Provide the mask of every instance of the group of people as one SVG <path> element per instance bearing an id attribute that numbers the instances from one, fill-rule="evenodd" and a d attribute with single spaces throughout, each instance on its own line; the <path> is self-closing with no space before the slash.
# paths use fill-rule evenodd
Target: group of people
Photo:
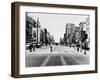
<path id="1" fill-rule="evenodd" d="M 84 50 L 84 54 L 86 54 L 87 44 L 87 42 L 84 42 L 84 44 L 79 44 L 81 43 L 75 44 L 74 43 L 74 48 L 76 48 L 77 52 L 82 51 L 83 48 Z"/>
<path id="2" fill-rule="evenodd" d="M 29 48 L 30 52 L 32 52 L 32 48 L 34 52 L 36 47 L 34 44 L 30 44 Z"/>
<path id="3" fill-rule="evenodd" d="M 82 49 L 83 45 L 81 44 L 74 44 L 74 46 L 73 47 L 78 51 L 76 52 L 82 51 Z M 31 50 L 36 51 L 36 46 L 34 44 L 30 44 L 28 48 L 30 51 L 31 52 L 33 51 Z M 87 44 L 85 41 L 84 46 L 84 54 L 86 54 L 86 50 Z M 54 45 L 50 44 L 50 52 L 53 52 L 53 46 Z M 71 46 L 70 45 L 70 47 L 71 47 Z"/>
<path id="4" fill-rule="evenodd" d="M 33 51 L 31 50 L 36 51 L 36 46 L 34 44 L 30 44 L 28 48 L 30 51 L 31 52 Z M 54 51 L 53 50 L 53 46 L 51 44 L 50 46 L 50 52 Z"/>

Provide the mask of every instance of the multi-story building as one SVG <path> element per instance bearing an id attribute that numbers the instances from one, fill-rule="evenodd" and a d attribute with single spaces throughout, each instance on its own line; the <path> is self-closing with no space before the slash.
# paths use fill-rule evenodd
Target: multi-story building
<path id="1" fill-rule="evenodd" d="M 73 34 L 75 31 L 75 24 L 71 23 L 67 23 L 65 29 L 64 39 L 65 45 L 67 44 L 71 45 L 73 42 L 72 43 Z"/>
<path id="2" fill-rule="evenodd" d="M 32 19 L 30 16 L 26 16 L 26 44 L 29 44 L 27 43 L 31 44 L 32 43 L 38 45 L 36 46 L 40 45 L 38 46 L 45 44 L 45 45 L 49 44 L 54 41 L 53 38 L 54 40 L 53 36 L 51 36 L 49 32 L 48 32 L 46 28 L 41 28 L 41 27 L 40 23 L 39 18 L 36 20 Z"/>
<path id="3" fill-rule="evenodd" d="M 30 17 L 28 16 L 26 16 L 26 44 L 34 42 L 33 41 L 33 28 L 36 28 L 36 21 Z"/>
<path id="4" fill-rule="evenodd" d="M 37 44 L 40 44 L 40 38 L 41 26 L 39 20 L 39 19 L 38 17 L 36 24 L 37 28 L 36 26 L 36 36 L 37 40 L 36 38 L 37 42 L 36 40 Z"/>
<path id="5" fill-rule="evenodd" d="M 33 43 L 37 44 L 40 43 L 40 34 L 41 28 L 40 23 L 38 18 L 37 21 L 33 19 L 29 16 L 26 16 L 26 43 Z"/>

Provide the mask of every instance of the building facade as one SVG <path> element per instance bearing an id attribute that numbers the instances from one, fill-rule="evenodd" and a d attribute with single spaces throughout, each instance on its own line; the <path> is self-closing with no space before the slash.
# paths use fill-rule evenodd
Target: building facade
<path id="1" fill-rule="evenodd" d="M 73 41 L 73 35 L 75 31 L 75 24 L 71 23 L 67 23 L 65 27 L 65 28 L 64 41 L 65 45 L 72 45 Z"/>
<path id="2" fill-rule="evenodd" d="M 33 28 L 36 28 L 36 21 L 30 17 L 28 16 L 26 16 L 26 44 L 32 43 L 33 41 Z"/>
<path id="3" fill-rule="evenodd" d="M 39 19 L 37 19 L 37 21 L 33 19 L 29 16 L 26 16 L 26 44 L 30 44 L 33 43 L 38 44 L 40 41 L 40 33 L 41 27 L 39 21 Z"/>
<path id="4" fill-rule="evenodd" d="M 29 44 L 41 45 L 45 45 L 43 44 L 47 45 L 54 41 L 53 38 L 54 40 L 53 35 L 52 37 L 46 28 L 42 28 L 40 24 L 39 18 L 36 19 L 38 20 L 33 19 L 29 16 L 26 16 L 26 45 Z"/>

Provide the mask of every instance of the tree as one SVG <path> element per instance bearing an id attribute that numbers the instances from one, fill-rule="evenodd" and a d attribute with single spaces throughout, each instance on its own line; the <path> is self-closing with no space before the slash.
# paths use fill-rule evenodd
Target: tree
<path id="1" fill-rule="evenodd" d="M 82 42 L 85 42 L 88 37 L 88 34 L 87 36 L 86 31 L 82 31 L 82 37 L 81 35 L 82 39 Z"/>
<path id="2" fill-rule="evenodd" d="M 74 32 L 72 38 L 72 43 L 76 44 L 74 43 L 76 43 L 76 37 Z"/>

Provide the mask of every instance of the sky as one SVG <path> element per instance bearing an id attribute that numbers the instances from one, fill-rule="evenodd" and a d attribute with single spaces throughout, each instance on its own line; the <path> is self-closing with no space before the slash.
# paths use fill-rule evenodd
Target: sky
<path id="1" fill-rule="evenodd" d="M 72 23 L 76 25 L 77 27 L 79 23 L 83 21 L 86 21 L 86 18 L 89 16 L 85 15 L 80 15 L 66 14 L 57 14 L 43 13 L 36 13 L 32 12 L 34 13 L 30 12 L 32 13 L 27 13 L 27 15 L 36 20 L 37 20 L 38 17 L 40 22 L 41 28 L 45 28 L 49 31 L 47 32 L 51 32 L 49 33 L 54 36 L 55 42 L 59 42 L 61 37 L 62 38 L 63 38 L 65 31 L 65 27 L 67 23 Z"/>

